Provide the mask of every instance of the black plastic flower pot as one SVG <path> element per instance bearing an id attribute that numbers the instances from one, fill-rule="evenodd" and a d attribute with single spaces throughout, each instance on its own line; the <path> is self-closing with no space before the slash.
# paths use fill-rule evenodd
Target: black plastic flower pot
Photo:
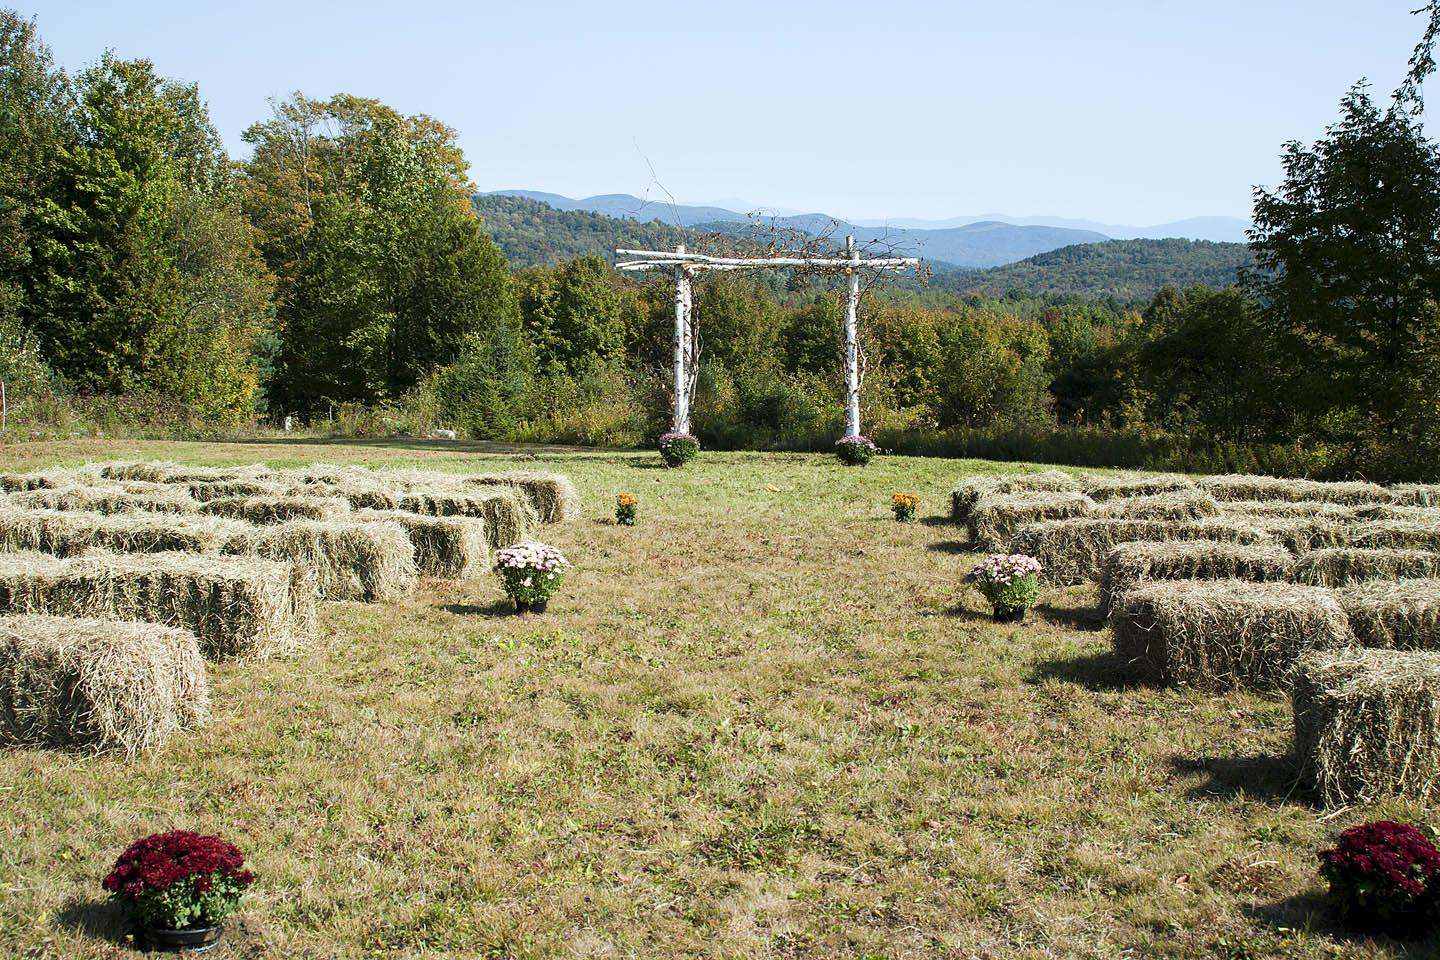
<path id="1" fill-rule="evenodd" d="M 1025 608 L 997 607 L 993 607 L 992 617 L 993 621 L 999 623 L 1018 623 L 1024 620 L 1027 612 Z"/>
<path id="2" fill-rule="evenodd" d="M 542 614 L 546 611 L 548 604 L 548 599 L 530 602 L 526 602 L 519 600 L 515 600 L 516 614 L 524 614 L 529 613 Z"/>
<path id="3" fill-rule="evenodd" d="M 142 930 L 146 944 L 152 950 L 166 952 L 195 954 L 210 951 L 218 945 L 223 933 L 223 926 L 215 926 L 172 930 L 143 927 Z"/>

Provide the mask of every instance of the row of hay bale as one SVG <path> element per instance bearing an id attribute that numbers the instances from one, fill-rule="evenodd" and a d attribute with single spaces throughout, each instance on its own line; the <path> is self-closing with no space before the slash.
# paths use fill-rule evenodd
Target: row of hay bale
<path id="1" fill-rule="evenodd" d="M 1336 483 L 1234 475 L 1192 478 L 1175 475 L 1089 478 L 1053 471 L 1015 476 L 971 478 L 952 492 L 952 513 L 979 547 L 1031 554 L 1041 560 L 1051 582 L 1072 585 L 1098 579 L 1101 606 L 1110 614 L 1115 650 L 1145 679 L 1211 690 L 1242 688 L 1291 691 L 1296 752 L 1302 772 L 1328 803 L 1354 803 L 1397 794 L 1424 802 L 1440 801 L 1440 485 Z"/>
<path id="2" fill-rule="evenodd" d="M 491 550 L 525 538 L 537 522 L 561 522 L 579 513 L 574 486 L 563 476 L 530 472 L 473 477 L 318 466 L 288 471 L 265 467 L 197 468 L 157 462 L 103 464 L 31 474 L 0 474 L 0 694 L 0 741 L 36 746 L 144 751 L 206 718 L 208 692 L 204 661 L 255 659 L 292 652 L 313 636 L 317 600 L 385 601 L 410 591 L 418 575 L 458 579 L 489 569 Z"/>

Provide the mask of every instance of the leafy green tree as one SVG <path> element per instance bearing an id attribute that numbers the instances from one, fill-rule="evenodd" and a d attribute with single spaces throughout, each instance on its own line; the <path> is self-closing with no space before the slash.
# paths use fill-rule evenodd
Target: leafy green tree
<path id="1" fill-rule="evenodd" d="M 525 272 L 519 279 L 519 304 L 522 323 L 544 374 L 577 374 L 597 364 L 623 363 L 629 346 L 638 336 L 645 321 L 645 309 L 638 292 L 619 281 L 603 259 L 592 256 L 575 259 L 557 268 L 541 268 Z"/>
<path id="2" fill-rule="evenodd" d="M 1430 5 L 1428 31 L 1411 62 L 1411 74 L 1385 107 L 1377 104 L 1364 83 L 1352 87 L 1341 102 L 1341 116 L 1315 144 L 1288 143 L 1283 154 L 1285 178 L 1277 190 L 1256 190 L 1252 243 L 1259 267 L 1247 280 L 1263 306 L 1262 316 L 1275 335 L 1281 356 L 1292 358 L 1286 394 L 1323 431 L 1362 447 L 1376 437 L 1393 448 L 1413 429 L 1414 390 L 1431 364 L 1438 334 L 1433 306 L 1440 297 L 1440 149 L 1423 135 L 1419 86 L 1435 68 L 1431 53 L 1440 24 L 1440 6 Z"/>
<path id="3" fill-rule="evenodd" d="M 514 293 L 506 264 L 471 206 L 467 166 L 451 129 L 426 116 L 404 116 L 377 101 L 345 95 L 318 102 L 298 94 L 274 106 L 272 118 L 245 131 L 255 151 L 244 172 L 245 209 L 262 239 L 264 257 L 279 280 L 277 348 L 272 400 L 287 409 L 310 413 L 333 401 L 373 402 L 401 396 L 437 367 L 452 362 L 470 341 L 516 323 Z"/>
<path id="4" fill-rule="evenodd" d="M 1048 378 L 1045 368 L 1049 345 L 1043 329 L 1033 323 L 974 310 L 962 310 L 948 316 L 939 331 L 939 364 L 937 372 L 937 414 L 940 427 L 963 426 L 1022 425 L 1040 422 L 1045 418 Z"/>
<path id="5" fill-rule="evenodd" d="M 32 208 L 22 321 L 38 335 L 46 359 L 75 386 L 105 392 L 155 392 L 187 404 L 205 419 L 231 421 L 250 414 L 255 384 L 249 349 L 266 316 L 269 282 L 239 211 L 230 165 L 195 87 L 161 79 L 147 60 L 125 61 L 108 55 L 76 78 L 63 141 L 55 155 L 53 180 Z"/>

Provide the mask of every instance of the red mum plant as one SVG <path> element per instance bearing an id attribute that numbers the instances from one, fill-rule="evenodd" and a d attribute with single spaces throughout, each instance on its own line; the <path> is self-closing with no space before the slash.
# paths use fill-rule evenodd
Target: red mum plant
<path id="1" fill-rule="evenodd" d="M 1379 820 L 1342 831 L 1334 848 L 1319 852 L 1321 875 L 1329 882 L 1332 900 L 1343 919 L 1358 927 L 1404 936 L 1418 935 L 1434 920 L 1440 899 L 1440 852 L 1423 832 L 1412 825 Z"/>
<path id="2" fill-rule="evenodd" d="M 133 843 L 122 853 L 102 885 L 114 898 L 127 904 L 143 927 L 159 930 L 182 930 L 219 926 L 237 907 L 254 874 L 245 867 L 242 851 L 221 838 L 182 830 L 150 835 Z"/>

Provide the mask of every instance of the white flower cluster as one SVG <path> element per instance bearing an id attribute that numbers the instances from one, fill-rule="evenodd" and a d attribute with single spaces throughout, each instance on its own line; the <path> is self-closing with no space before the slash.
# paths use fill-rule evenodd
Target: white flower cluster
<path id="1" fill-rule="evenodd" d="M 1037 559 L 1023 554 L 1008 555 L 1004 554 L 991 554 L 983 560 L 965 577 L 969 582 L 1005 586 L 1030 575 L 1039 575 L 1043 568 Z"/>
<path id="2" fill-rule="evenodd" d="M 569 567 L 569 562 L 558 549 L 535 540 L 527 540 L 498 550 L 495 554 L 495 565 L 498 570 L 532 570 L 540 572 L 557 572 Z"/>

